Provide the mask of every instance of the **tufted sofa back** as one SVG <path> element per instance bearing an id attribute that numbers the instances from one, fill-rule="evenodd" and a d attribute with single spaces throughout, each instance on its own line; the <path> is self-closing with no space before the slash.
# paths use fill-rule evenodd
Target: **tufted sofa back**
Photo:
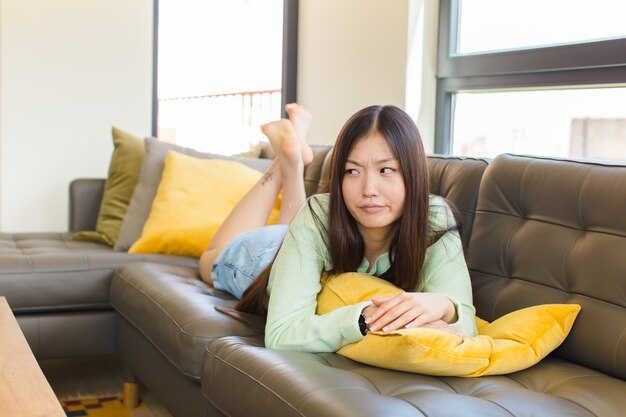
<path id="1" fill-rule="evenodd" d="M 481 181 L 473 229 L 467 256 L 473 283 L 475 305 L 479 316 L 490 321 L 511 311 L 533 305 L 548 303 L 576 303 L 582 305 L 582 310 L 569 336 L 555 354 L 572 361 L 624 379 L 626 375 L 626 165 L 507 155 L 502 155 L 492 160 Z"/>
<path id="2" fill-rule="evenodd" d="M 463 243 L 467 247 L 471 235 L 480 182 L 484 172 L 488 165 L 488 161 L 484 159 L 461 157 L 431 155 L 427 157 L 430 181 L 430 193 L 444 197 L 455 206 L 461 216 L 462 224 L 462 235 Z"/>

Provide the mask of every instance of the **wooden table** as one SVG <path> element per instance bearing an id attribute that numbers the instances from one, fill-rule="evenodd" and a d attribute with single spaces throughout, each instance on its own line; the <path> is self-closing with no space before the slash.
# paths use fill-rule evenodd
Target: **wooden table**
<path id="1" fill-rule="evenodd" d="M 0 417 L 65 417 L 66 415 L 34 357 L 25 339 L 5 298 L 0 296 Z"/>

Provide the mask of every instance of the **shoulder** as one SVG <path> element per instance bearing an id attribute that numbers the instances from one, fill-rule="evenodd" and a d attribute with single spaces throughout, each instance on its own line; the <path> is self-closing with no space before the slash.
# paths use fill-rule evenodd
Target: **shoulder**
<path id="1" fill-rule="evenodd" d="M 329 193 L 323 193 L 321 194 L 316 194 L 308 198 L 303 205 L 298 214 L 298 216 L 302 214 L 303 215 L 309 217 L 314 217 L 312 216 L 327 218 L 329 209 Z"/>
<path id="2" fill-rule="evenodd" d="M 430 194 L 429 199 L 429 219 L 432 229 L 437 230 L 445 230 L 454 227 L 456 224 L 453 211 L 444 197 Z"/>
<path id="3" fill-rule="evenodd" d="M 300 258 L 302 251 L 308 253 L 310 259 L 317 258 L 312 254 L 316 253 L 318 259 L 328 259 L 328 195 L 315 195 L 307 199 L 289 226 L 288 232 L 283 242 L 280 252 L 296 254 Z"/>
<path id="4" fill-rule="evenodd" d="M 320 225 L 325 227 L 328 221 L 329 195 L 325 193 L 323 194 L 316 194 L 310 197 L 306 200 L 291 224 L 289 229 L 309 228 L 313 227 L 317 229 Z"/>
<path id="5" fill-rule="evenodd" d="M 320 194 L 315 194 L 310 197 L 307 199 L 307 203 L 314 203 L 319 206 L 323 207 L 327 212 L 328 208 L 330 197 L 329 193 L 318 193 Z"/>

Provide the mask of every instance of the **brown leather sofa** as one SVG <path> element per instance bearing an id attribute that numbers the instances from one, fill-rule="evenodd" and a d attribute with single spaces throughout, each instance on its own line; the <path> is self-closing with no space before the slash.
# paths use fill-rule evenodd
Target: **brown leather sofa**
<path id="1" fill-rule="evenodd" d="M 626 165 L 571 161 L 503 155 L 492 160 L 482 177 L 467 256 L 472 278 L 477 314 L 488 321 L 525 306 L 547 303 L 579 303 L 583 308 L 569 336 L 560 348 L 534 367 L 508 375 L 476 378 L 431 377 L 371 368 L 332 354 L 311 355 L 294 352 L 269 351 L 263 348 L 261 339 L 232 336 L 216 340 L 207 346 L 201 389 L 211 405 L 227 415 L 338 416 L 622 416 L 626 405 L 626 247 Z"/>
<path id="2" fill-rule="evenodd" d="M 490 162 L 468 158 L 430 156 L 431 192 L 448 197 L 460 210 L 464 219 L 463 233 L 478 315 L 490 321 L 511 311 L 535 304 L 568 302 L 581 304 L 582 310 L 565 344 L 536 366 L 511 375 L 474 378 L 433 377 L 373 368 L 334 354 L 310 354 L 265 349 L 257 328 L 245 325 L 214 310 L 214 305 L 233 306 L 231 296 L 204 285 L 198 278 L 195 259 L 168 257 L 134 257 L 112 253 L 102 246 L 77 246 L 64 235 L 0 235 L 0 291 L 16 309 L 21 326 L 33 314 L 38 330 L 59 344 L 52 353 L 42 353 L 46 357 L 118 351 L 129 370 L 129 378 L 136 377 L 177 417 L 225 415 L 244 416 L 621 416 L 626 406 L 626 254 L 626 165 L 503 155 Z M 94 226 L 102 184 L 97 181 L 79 181 L 72 192 L 72 225 L 88 228 Z M 60 325 L 73 314 L 76 323 L 90 313 L 112 318 L 89 323 L 97 328 L 80 336 L 89 339 L 78 353 L 54 339 L 57 332 L 65 338 L 81 334 Z M 317 189 L 328 161 L 328 148 L 321 148 L 305 173 L 308 194 Z M 41 335 L 32 339 L 32 332 L 26 331 L 29 342 L 43 345 Z M 113 347 L 97 330 L 116 337 Z M 54 315 L 55 327 L 43 318 L 48 314 Z M 47 254 L 46 245 L 56 247 Z M 76 263 L 74 269 L 62 265 Z"/>
<path id="3" fill-rule="evenodd" d="M 197 260 L 192 258 L 158 255 L 141 255 L 116 252 L 107 246 L 96 243 L 72 240 L 70 232 L 60 233 L 0 233 L 0 295 L 6 297 L 33 352 L 38 359 L 112 354 L 116 352 L 115 331 L 118 316 L 112 308 L 109 301 L 110 282 L 114 271 L 123 264 L 142 261 L 197 267 Z M 102 192 L 105 180 L 81 180 L 73 183 L 70 188 L 72 213 L 70 225 L 70 231 L 94 230 Z"/>

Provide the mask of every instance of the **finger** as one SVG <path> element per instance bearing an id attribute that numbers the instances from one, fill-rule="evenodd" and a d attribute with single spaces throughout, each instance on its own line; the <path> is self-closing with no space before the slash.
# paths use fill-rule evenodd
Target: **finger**
<path id="1" fill-rule="evenodd" d="M 446 323 L 441 320 L 437 320 L 423 324 L 419 327 L 425 328 L 440 329 L 447 327 L 447 323 Z M 412 324 L 414 323 L 410 323 L 406 326 L 409 327 L 416 327 Z"/>
<path id="2" fill-rule="evenodd" d="M 439 330 L 441 330 L 455 335 L 461 337 L 459 333 L 446 323 L 440 320 L 434 322 L 428 323 L 420 327 L 425 328 L 429 328 Z"/>
<path id="3" fill-rule="evenodd" d="M 415 306 L 415 299 L 406 293 L 401 293 L 389 299 L 379 306 L 375 316 L 372 316 L 368 322 L 370 330 L 375 331 L 384 327 L 412 308 L 419 307 L 419 305 Z M 414 316 L 416 316 L 422 313 L 421 311 Z"/>
<path id="4" fill-rule="evenodd" d="M 405 293 L 403 293 L 390 297 L 378 306 L 384 311 L 387 311 L 396 306 L 400 304 L 411 300 L 409 296 L 408 298 Z"/>
<path id="5" fill-rule="evenodd" d="M 399 296 L 397 295 L 389 295 L 391 296 L 387 296 L 375 298 L 371 300 L 372 302 L 375 306 L 379 306 L 385 302 L 393 298 Z"/>
<path id="6" fill-rule="evenodd" d="M 406 325 L 406 328 L 409 328 L 424 327 L 429 324 L 436 323 L 437 321 L 441 321 L 439 318 L 435 318 L 431 315 L 427 313 L 425 313 L 418 316 L 412 321 Z M 444 322 L 442 320 L 442 323 L 446 323 Z"/>
<path id="7" fill-rule="evenodd" d="M 405 328 L 408 323 L 412 322 L 419 313 L 416 309 L 412 309 L 401 315 L 383 327 L 382 328 L 382 332 L 389 332 L 403 328 Z"/>
<path id="8" fill-rule="evenodd" d="M 403 325 L 409 322 L 422 313 L 421 308 L 414 306 L 409 301 L 404 301 L 389 310 L 375 321 L 371 322 L 369 326 L 371 331 L 375 331 L 382 328 L 386 328 L 394 321 L 403 316 L 405 316 Z"/>
<path id="9" fill-rule="evenodd" d="M 392 308 L 401 303 L 403 299 L 399 297 L 401 296 L 396 295 L 389 298 L 379 305 L 373 304 L 377 306 L 377 310 L 371 315 L 366 320 L 368 324 L 375 322 L 378 320 Z"/>
<path id="10" fill-rule="evenodd" d="M 389 310 L 381 317 L 377 320 L 376 324 L 379 329 L 384 328 L 401 317 L 410 314 L 406 318 L 406 322 L 405 324 L 411 321 L 421 313 L 416 307 L 409 304 L 405 302 L 397 305 Z"/>
<path id="11" fill-rule="evenodd" d="M 367 321 L 370 326 L 374 323 L 380 321 L 385 315 L 389 315 L 390 311 L 397 307 L 401 305 L 406 301 L 401 293 L 400 295 L 393 296 L 378 306 L 376 310 L 372 315 L 368 317 Z M 406 307 L 401 307 L 401 310 L 396 310 L 393 317 L 389 318 L 389 316 L 385 319 L 384 318 L 384 323 L 377 323 L 377 328 L 379 329 L 385 324 L 398 315 L 406 310 Z"/>

